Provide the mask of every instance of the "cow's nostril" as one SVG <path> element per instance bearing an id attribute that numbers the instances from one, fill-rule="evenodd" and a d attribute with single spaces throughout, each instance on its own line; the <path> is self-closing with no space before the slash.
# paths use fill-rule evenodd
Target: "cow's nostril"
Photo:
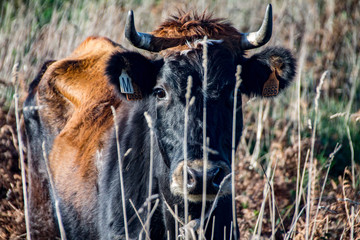
<path id="1" fill-rule="evenodd" d="M 219 191 L 220 185 L 225 176 L 225 170 L 220 167 L 216 167 L 212 168 L 207 171 L 206 180 L 206 193 L 209 194 L 215 194 Z M 203 171 L 199 171 L 195 169 L 189 167 L 188 169 L 187 167 L 187 185 L 186 185 L 189 192 L 189 194 L 201 194 L 203 191 L 203 184 L 204 178 Z"/>
<path id="2" fill-rule="evenodd" d="M 221 168 L 216 168 L 214 171 L 213 176 L 212 183 L 215 188 L 219 188 L 221 183 L 225 176 L 225 174 L 224 170 L 220 169 Z"/>
<path id="3" fill-rule="evenodd" d="M 196 187 L 196 174 L 193 169 L 188 168 L 187 171 L 187 186 L 189 191 L 191 191 L 195 189 Z"/>

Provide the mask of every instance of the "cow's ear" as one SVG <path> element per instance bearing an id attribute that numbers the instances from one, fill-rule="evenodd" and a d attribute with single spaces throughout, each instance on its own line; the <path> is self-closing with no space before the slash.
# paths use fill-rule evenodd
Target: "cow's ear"
<path id="1" fill-rule="evenodd" d="M 281 47 L 270 47 L 258 53 L 247 59 L 242 65 L 242 69 L 241 76 L 242 80 L 241 87 L 241 92 L 250 95 L 266 97 L 274 97 L 278 95 L 280 91 L 287 87 L 291 82 L 295 75 L 296 62 L 289 50 Z"/>
<path id="2" fill-rule="evenodd" d="M 120 96 L 130 101 L 133 100 L 140 100 L 149 95 L 152 94 L 153 87 L 155 86 L 157 77 L 160 67 L 159 61 L 152 61 L 145 57 L 139 53 L 133 52 L 116 52 L 108 59 L 106 70 L 106 74 L 111 84 L 113 84 L 118 91 Z"/>

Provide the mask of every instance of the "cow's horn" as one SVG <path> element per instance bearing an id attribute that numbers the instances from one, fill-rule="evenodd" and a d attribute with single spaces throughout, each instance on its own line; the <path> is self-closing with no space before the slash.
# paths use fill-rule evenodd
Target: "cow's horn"
<path id="1" fill-rule="evenodd" d="M 136 30 L 134 22 L 134 17 L 133 12 L 131 9 L 128 13 L 127 19 L 125 27 L 125 36 L 131 43 L 134 46 L 145 50 L 154 51 L 154 49 L 152 45 L 151 46 L 151 41 L 153 37 L 151 34 L 144 33 L 138 32 Z"/>
<path id="2" fill-rule="evenodd" d="M 263 46 L 265 44 L 270 40 L 272 33 L 272 7 L 270 3 L 267 7 L 264 19 L 260 28 L 257 32 L 245 33 L 241 34 L 243 35 L 241 42 L 241 48 L 244 50 L 251 49 Z"/>

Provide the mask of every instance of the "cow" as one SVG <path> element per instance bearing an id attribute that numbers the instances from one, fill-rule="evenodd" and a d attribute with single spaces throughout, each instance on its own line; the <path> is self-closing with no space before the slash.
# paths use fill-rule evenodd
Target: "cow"
<path id="1" fill-rule="evenodd" d="M 225 20 L 202 14 L 180 12 L 167 20 L 151 33 L 138 32 L 135 27 L 133 11 L 129 11 L 125 28 L 125 36 L 134 47 L 154 53 L 151 59 L 138 52 L 131 51 L 105 37 L 88 37 L 69 57 L 59 60 L 46 62 L 29 88 L 29 94 L 24 104 L 24 114 L 27 137 L 30 180 L 29 189 L 31 235 L 36 239 L 57 237 L 59 231 L 63 226 L 67 239 L 135 239 L 139 238 L 162 239 L 177 239 L 177 223 L 185 230 L 191 229 L 196 231 L 182 231 L 182 236 L 196 232 L 195 236 L 217 239 L 239 238 L 239 234 L 232 207 L 232 195 L 230 178 L 232 159 L 232 146 L 239 144 L 243 126 L 241 94 L 271 98 L 276 96 L 290 84 L 295 75 L 296 62 L 290 51 L 282 47 L 269 47 L 250 57 L 246 57 L 247 50 L 261 47 L 269 41 L 272 34 L 272 7 L 268 5 L 262 25 L 257 32 L 241 33 Z M 236 71 L 241 65 L 241 83 L 237 89 Z M 199 224 L 204 228 L 203 234 L 199 228 Z M 176 209 L 177 216 L 172 216 Z"/>

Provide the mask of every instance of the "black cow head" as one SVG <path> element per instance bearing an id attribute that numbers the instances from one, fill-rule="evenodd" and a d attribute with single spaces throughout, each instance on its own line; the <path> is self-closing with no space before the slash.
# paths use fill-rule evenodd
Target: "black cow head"
<path id="1" fill-rule="evenodd" d="M 141 101 L 143 107 L 151 116 L 154 123 L 156 156 L 154 172 L 159 191 L 169 203 L 182 205 L 185 192 L 190 204 L 191 213 L 194 218 L 199 216 L 201 210 L 196 207 L 201 202 L 203 190 L 204 158 L 207 157 L 206 176 L 206 201 L 213 201 L 219 190 L 221 182 L 231 171 L 231 156 L 233 115 L 236 79 L 236 71 L 238 64 L 243 67 L 240 75 L 242 80 L 237 98 L 236 115 L 235 146 L 238 145 L 243 127 L 241 93 L 266 97 L 273 97 L 283 90 L 292 80 L 295 74 L 295 61 L 290 52 L 282 47 L 270 47 L 248 58 L 244 57 L 244 50 L 231 48 L 227 41 L 198 39 L 187 44 L 186 49 L 168 51 L 156 60 L 150 60 L 138 53 L 132 52 L 119 52 L 114 54 L 109 61 L 107 71 L 110 81 L 119 91 L 119 96 L 136 109 Z M 224 183 L 219 196 L 226 196 L 231 194 L 231 185 Z M 192 80 L 190 96 L 191 101 L 187 101 L 186 95 L 190 76 Z M 185 129 L 185 115 L 187 104 L 189 104 L 188 113 L 187 129 Z M 184 149 L 186 149 L 187 166 L 184 167 Z M 206 107 L 206 120 L 204 116 L 204 107 Z M 184 188 L 184 175 L 187 181 Z M 132 25 L 126 29 L 135 29 Z M 126 36 L 133 36 L 132 32 Z M 204 57 L 206 62 L 204 68 Z M 185 140 L 185 130 L 187 136 Z"/>

